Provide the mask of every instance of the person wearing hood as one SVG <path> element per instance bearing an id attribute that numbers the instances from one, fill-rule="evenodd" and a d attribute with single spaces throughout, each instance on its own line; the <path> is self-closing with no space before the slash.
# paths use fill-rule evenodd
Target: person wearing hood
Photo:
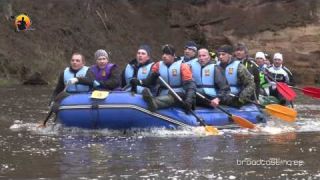
<path id="1" fill-rule="evenodd" d="M 159 76 L 166 81 L 179 96 L 183 99 L 184 103 L 180 104 L 188 111 L 194 106 L 195 102 L 195 98 L 196 86 L 194 80 L 193 82 L 192 73 L 190 67 L 181 60 L 175 56 L 175 49 L 171 44 L 167 44 L 162 47 L 162 60 L 161 60 L 153 65 L 151 74 L 147 78 L 143 80 L 139 80 L 135 78 L 129 82 L 134 85 L 151 86 L 156 85 Z M 144 99 L 147 103 L 150 111 L 155 111 L 158 109 L 166 108 L 174 106 L 179 106 L 179 102 L 169 91 L 164 85 L 160 83 L 159 96 L 154 97 L 151 92 L 149 88 L 145 88 L 142 93 Z"/>
<path id="2" fill-rule="evenodd" d="M 149 45 L 144 44 L 144 45 L 139 46 L 139 47 L 136 54 L 136 58 L 132 60 L 128 63 L 123 71 L 121 76 L 122 78 L 122 87 L 126 90 L 130 90 L 136 93 L 141 94 L 144 87 L 137 85 L 131 86 L 130 81 L 134 78 L 139 79 L 137 80 L 142 80 L 147 78 L 151 72 L 151 69 L 154 63 L 151 58 L 151 49 Z M 155 91 L 153 88 L 153 92 Z"/>
<path id="3" fill-rule="evenodd" d="M 229 45 L 223 45 L 218 49 L 219 65 L 222 69 L 225 76 L 230 86 L 231 92 L 232 94 L 236 95 L 235 97 L 231 98 L 231 99 L 228 104 L 232 106 L 240 107 L 248 102 L 248 100 L 253 100 L 254 90 L 255 92 L 255 87 L 254 80 L 252 75 L 244 65 L 239 61 L 233 57 L 233 47 Z"/>
<path id="4" fill-rule="evenodd" d="M 96 64 L 90 67 L 90 71 L 94 74 L 95 78 L 94 83 L 93 82 L 94 89 L 107 90 L 113 90 L 119 87 L 120 85 L 119 81 L 120 73 L 118 68 L 116 64 L 111 63 L 109 57 L 108 53 L 104 50 L 100 49 L 95 52 L 94 57 Z"/>

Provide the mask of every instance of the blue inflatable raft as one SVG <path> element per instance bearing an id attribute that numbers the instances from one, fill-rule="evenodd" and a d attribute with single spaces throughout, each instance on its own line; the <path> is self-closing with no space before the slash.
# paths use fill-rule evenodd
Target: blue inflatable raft
<path id="1" fill-rule="evenodd" d="M 122 92 L 112 92 L 104 99 L 95 99 L 91 98 L 91 94 L 74 94 L 63 99 L 60 105 L 58 113 L 58 118 L 63 125 L 70 127 L 77 127 L 91 129 L 101 129 L 105 128 L 112 129 L 120 129 L 118 130 L 137 128 L 164 128 L 175 129 L 181 127 L 200 126 L 195 117 L 190 114 L 186 114 L 184 110 L 178 107 L 167 108 L 152 112 L 147 109 L 147 105 L 140 94 L 132 94 L 129 92 Z M 226 114 L 216 109 L 211 108 L 197 107 L 194 112 L 200 117 L 209 125 L 213 125 L 219 128 L 232 128 L 239 127 L 230 120 Z M 262 111 L 255 105 L 252 104 L 241 107 L 240 109 L 228 107 L 223 107 L 231 113 L 242 117 L 254 123 L 258 123 L 265 122 L 265 117 Z"/>

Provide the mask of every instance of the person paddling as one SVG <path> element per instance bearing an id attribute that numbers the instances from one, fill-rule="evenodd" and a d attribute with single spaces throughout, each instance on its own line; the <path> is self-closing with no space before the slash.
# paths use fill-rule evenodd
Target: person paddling
<path id="1" fill-rule="evenodd" d="M 46 118 L 43 122 L 39 127 L 45 127 L 45 126 L 47 122 L 50 118 L 52 114 L 57 112 L 61 101 L 71 93 L 78 93 L 87 92 L 91 90 L 92 89 L 94 77 L 92 73 L 88 70 L 90 68 L 86 66 L 85 65 L 85 58 L 82 54 L 78 53 L 73 53 L 70 62 L 70 66 L 66 68 L 65 69 L 64 71 L 60 73 L 58 80 L 58 82 L 51 96 L 49 106 L 50 109 L 48 114 Z"/>
<path id="2" fill-rule="evenodd" d="M 230 87 L 228 84 L 227 80 L 224 75 L 220 66 L 214 64 L 209 53 L 208 49 L 202 48 L 198 52 L 198 60 L 190 64 L 191 66 L 193 78 L 195 80 L 197 88 L 197 92 L 204 96 L 211 101 L 209 106 L 215 107 L 222 103 L 223 104 L 227 104 L 229 98 L 231 97 L 227 95 L 230 94 Z M 196 101 L 197 105 L 206 106 L 208 105 L 207 101 L 197 95 Z"/>
<path id="3" fill-rule="evenodd" d="M 233 57 L 233 53 L 234 51 L 232 46 L 228 45 L 223 45 L 218 49 L 219 65 L 222 69 L 225 76 L 229 84 L 231 89 L 231 93 L 235 95 L 228 104 L 232 106 L 240 107 L 241 106 L 247 103 L 250 99 L 254 100 L 253 97 L 255 89 L 254 79 L 252 74 L 250 73 L 246 67 Z"/>
<path id="4" fill-rule="evenodd" d="M 267 79 L 269 76 L 269 82 L 270 80 L 272 85 L 270 88 L 270 95 L 277 97 L 280 101 L 280 104 L 284 105 L 287 104 L 287 103 L 283 96 L 280 95 L 276 88 L 276 83 L 277 82 L 283 82 L 291 86 L 295 86 L 295 82 L 293 78 L 293 74 L 291 72 L 287 67 L 283 66 L 283 55 L 280 53 L 275 53 L 273 57 L 273 63 L 271 67 L 267 68 L 266 75 L 267 73 Z M 276 82 L 272 82 L 272 81 L 276 81 Z"/>
<path id="5" fill-rule="evenodd" d="M 58 82 L 52 94 L 51 98 L 51 102 L 55 99 L 58 94 L 64 90 L 67 85 L 66 92 L 71 93 L 76 93 L 87 92 L 91 90 L 93 83 L 94 78 L 93 74 L 89 71 L 88 72 L 89 67 L 85 66 L 85 58 L 82 54 L 78 53 L 73 53 L 70 62 L 70 66 L 66 68 L 65 69 L 64 71 L 60 73 L 59 77 Z"/>
<path id="6" fill-rule="evenodd" d="M 147 78 L 143 80 L 139 80 L 135 78 L 131 80 L 131 84 L 135 85 L 146 86 L 155 85 L 157 81 L 159 76 L 160 76 L 164 79 L 166 83 L 170 85 L 177 94 L 184 100 L 183 107 L 188 111 L 194 106 L 195 100 L 196 85 L 192 78 L 192 73 L 190 68 L 187 64 L 183 63 L 181 59 L 175 57 L 175 48 L 171 45 L 167 44 L 162 47 L 162 60 L 156 63 L 152 68 L 152 72 Z M 149 88 L 145 88 L 142 93 L 144 100 L 148 103 L 149 111 L 155 111 L 158 109 L 170 107 L 175 106 L 179 106 L 180 102 L 170 93 L 167 87 L 162 84 L 160 86 L 160 96 L 155 97 L 154 98 Z"/>
<path id="7" fill-rule="evenodd" d="M 240 61 L 248 70 L 253 76 L 254 77 L 255 89 L 255 93 L 253 98 L 256 99 L 259 97 L 259 93 L 260 89 L 259 87 L 260 83 L 259 73 L 258 66 L 254 61 L 255 60 L 251 57 L 249 57 L 249 54 L 247 46 L 243 43 L 239 43 L 235 45 L 235 50 L 234 54 L 236 59 Z"/>

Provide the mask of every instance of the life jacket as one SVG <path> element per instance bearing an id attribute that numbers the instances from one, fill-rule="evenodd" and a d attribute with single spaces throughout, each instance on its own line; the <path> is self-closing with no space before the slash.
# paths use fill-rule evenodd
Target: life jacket
<path id="1" fill-rule="evenodd" d="M 224 71 L 225 71 L 225 76 L 230 86 L 231 93 L 237 95 L 239 94 L 240 90 L 240 88 L 238 84 L 238 77 L 237 73 L 238 67 L 240 63 L 240 61 L 238 60 L 234 60 L 233 62 L 227 65 Z"/>
<path id="2" fill-rule="evenodd" d="M 102 69 L 101 69 L 96 65 L 91 66 L 91 70 L 95 76 L 95 80 L 102 81 L 108 80 L 109 76 L 110 78 L 111 73 L 111 69 L 116 66 L 115 64 L 107 63 L 106 67 Z"/>
<path id="3" fill-rule="evenodd" d="M 215 88 L 214 87 L 215 81 L 214 83 L 214 78 L 215 64 L 207 64 L 206 66 L 202 67 L 201 66 L 199 62 L 200 61 L 193 61 L 193 63 L 191 63 L 191 66 L 193 78 L 197 86 L 197 91 L 199 92 L 203 92 L 207 95 L 214 97 L 217 95 L 217 92 Z"/>
<path id="4" fill-rule="evenodd" d="M 265 78 L 265 74 L 261 71 L 259 72 L 260 84 L 260 88 L 264 88 L 269 86 L 268 82 Z"/>
<path id="5" fill-rule="evenodd" d="M 268 70 L 270 74 L 270 76 L 278 82 L 282 82 L 289 83 L 289 78 L 288 73 L 281 67 L 283 66 L 278 67 L 272 66 L 269 68 L 268 69 Z"/>
<path id="6" fill-rule="evenodd" d="M 258 66 L 259 74 L 260 83 L 259 86 L 260 88 L 264 88 L 269 87 L 269 85 L 268 81 L 267 81 L 264 73 L 266 70 L 267 66 L 265 64 L 261 66 Z"/>
<path id="7" fill-rule="evenodd" d="M 70 68 L 68 66 L 64 71 L 64 83 L 67 84 L 68 80 L 72 79 L 70 78 L 81 77 L 85 77 L 86 74 L 89 68 L 90 67 L 84 66 L 75 74 L 71 71 L 70 72 Z M 88 92 L 90 90 L 89 86 L 80 84 L 72 84 L 74 85 L 69 85 L 67 89 L 65 90 L 70 93 Z"/>
<path id="8" fill-rule="evenodd" d="M 181 56 L 180 59 L 181 60 L 183 60 L 183 63 L 190 65 L 194 62 L 197 62 L 198 60 L 198 58 L 194 58 L 187 61 L 186 60 L 185 56 Z"/>
<path id="9" fill-rule="evenodd" d="M 177 60 L 179 61 L 176 61 L 168 67 L 163 61 L 160 61 L 159 68 L 159 73 L 162 78 L 170 85 L 175 92 L 184 92 L 183 88 L 182 87 L 181 67 L 181 65 L 183 61 L 181 60 Z M 160 95 L 167 95 L 169 90 L 162 86 L 161 89 Z"/>
<path id="10" fill-rule="evenodd" d="M 137 79 L 142 80 L 147 78 L 151 71 L 151 68 L 154 63 L 150 63 L 139 67 L 136 77 Z M 134 74 L 134 67 L 130 64 L 129 63 L 126 67 L 125 72 L 125 78 L 126 84 L 130 84 L 130 80 L 133 78 Z M 137 92 L 135 93 L 141 94 L 144 87 L 142 86 L 137 86 Z"/>

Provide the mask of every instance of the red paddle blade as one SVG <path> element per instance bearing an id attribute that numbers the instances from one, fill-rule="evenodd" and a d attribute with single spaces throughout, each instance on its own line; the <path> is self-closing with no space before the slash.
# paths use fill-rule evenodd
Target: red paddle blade
<path id="1" fill-rule="evenodd" d="M 302 92 L 306 95 L 317 98 L 320 98 L 320 88 L 310 87 L 304 87 L 302 90 Z"/>
<path id="2" fill-rule="evenodd" d="M 286 83 L 281 82 L 277 82 L 277 89 L 280 94 L 288 101 L 293 101 L 295 99 L 296 95 L 296 93 L 289 87 L 288 86 Z"/>

